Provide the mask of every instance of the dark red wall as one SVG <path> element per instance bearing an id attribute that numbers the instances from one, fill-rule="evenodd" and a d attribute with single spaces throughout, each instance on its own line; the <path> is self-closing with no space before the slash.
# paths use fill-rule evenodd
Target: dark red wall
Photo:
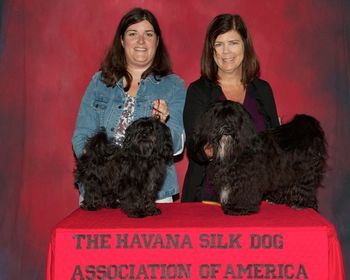
<path id="1" fill-rule="evenodd" d="M 350 89 L 349 44 L 350 24 L 348 14 L 350 3 L 346 0 L 327 1 L 323 0 L 285 1 L 223 0 L 162 1 L 156 0 L 141 1 L 99 0 L 52 1 L 44 0 L 6 0 L 0 2 L 0 144 L 0 201 L 2 208 L 0 215 L 0 279 L 43 279 L 46 262 L 46 254 L 51 227 L 78 206 L 78 195 L 72 184 L 73 156 L 70 143 L 79 103 L 86 86 L 110 44 L 117 24 L 124 13 L 136 5 L 148 8 L 158 17 L 173 63 L 174 69 L 188 84 L 198 77 L 200 56 L 206 27 L 211 19 L 219 13 L 238 13 L 242 15 L 251 31 L 262 67 L 262 78 L 268 80 L 274 89 L 279 114 L 285 122 L 296 113 L 310 113 L 320 120 L 328 137 L 330 158 L 325 187 L 319 194 L 321 213 L 335 224 L 342 243 L 346 267 L 350 267 L 349 221 L 350 149 L 348 143 L 350 139 Z M 177 164 L 181 185 L 187 162 L 185 158 Z"/>

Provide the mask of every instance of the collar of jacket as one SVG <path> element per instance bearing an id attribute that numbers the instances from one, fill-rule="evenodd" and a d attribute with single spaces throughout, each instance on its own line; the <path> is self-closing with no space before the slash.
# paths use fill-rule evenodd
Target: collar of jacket
<path id="1" fill-rule="evenodd" d="M 140 84 L 141 84 L 146 81 L 149 81 L 155 84 L 159 84 L 161 79 L 161 77 L 157 77 L 156 79 L 155 75 L 151 74 L 149 75 L 144 79 L 142 79 L 140 80 Z M 116 84 L 119 88 L 123 89 L 123 78 L 121 78 Z"/>

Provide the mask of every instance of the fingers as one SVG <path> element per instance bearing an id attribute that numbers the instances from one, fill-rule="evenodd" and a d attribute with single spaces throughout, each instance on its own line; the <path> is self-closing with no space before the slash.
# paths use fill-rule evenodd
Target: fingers
<path id="1" fill-rule="evenodd" d="M 206 155 L 209 160 L 212 160 L 214 153 L 214 152 L 213 148 L 211 144 L 207 143 L 208 144 L 205 144 L 203 148 Z"/>
<path id="2" fill-rule="evenodd" d="M 170 116 L 168 107 L 166 102 L 162 99 L 155 99 L 157 100 L 153 101 L 153 110 L 152 115 L 159 118 L 161 122 L 165 123 L 169 118 Z"/>

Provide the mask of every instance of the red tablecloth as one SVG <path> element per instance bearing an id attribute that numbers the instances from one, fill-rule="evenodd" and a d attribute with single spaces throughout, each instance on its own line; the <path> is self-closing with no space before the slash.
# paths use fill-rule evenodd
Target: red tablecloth
<path id="1" fill-rule="evenodd" d="M 219 206 L 199 203 L 175 203 L 173 204 L 160 204 L 162 215 L 140 219 L 129 218 L 118 209 L 90 212 L 79 209 L 61 221 L 53 230 L 48 254 L 47 279 L 57 280 L 68 279 L 260 279 L 321 279 L 345 280 L 341 250 L 334 227 L 320 215 L 311 209 L 295 210 L 282 205 L 263 204 L 261 210 L 258 214 L 247 216 L 225 216 Z"/>

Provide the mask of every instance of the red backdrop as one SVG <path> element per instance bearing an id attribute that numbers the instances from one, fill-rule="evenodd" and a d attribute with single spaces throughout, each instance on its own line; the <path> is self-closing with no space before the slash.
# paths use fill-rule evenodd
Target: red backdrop
<path id="1" fill-rule="evenodd" d="M 50 228 L 78 206 L 78 195 L 72 183 L 73 156 L 71 146 L 71 138 L 79 104 L 83 93 L 92 75 L 97 69 L 112 39 L 117 24 L 124 13 L 135 6 L 147 7 L 158 17 L 173 64 L 173 70 L 184 79 L 187 85 L 199 76 L 199 62 L 206 28 L 210 20 L 219 13 L 238 13 L 243 16 L 251 32 L 262 67 L 262 78 L 268 80 L 274 89 L 279 114 L 285 122 L 296 113 L 310 113 L 320 120 L 328 137 L 330 158 L 325 187 L 319 194 L 321 213 L 335 224 L 343 247 L 346 267 L 350 268 L 349 219 L 349 205 L 350 163 L 348 143 L 350 139 L 349 84 L 350 80 L 349 53 L 350 24 L 348 14 L 350 3 L 346 0 L 265 1 L 243 0 L 142 1 L 98 0 L 53 1 L 43 0 L 6 0 L 0 2 L 0 144 L 0 198 L 2 209 L 0 216 L 0 279 L 43 279 Z M 180 184 L 183 180 L 187 162 L 185 156 L 177 165 Z"/>

